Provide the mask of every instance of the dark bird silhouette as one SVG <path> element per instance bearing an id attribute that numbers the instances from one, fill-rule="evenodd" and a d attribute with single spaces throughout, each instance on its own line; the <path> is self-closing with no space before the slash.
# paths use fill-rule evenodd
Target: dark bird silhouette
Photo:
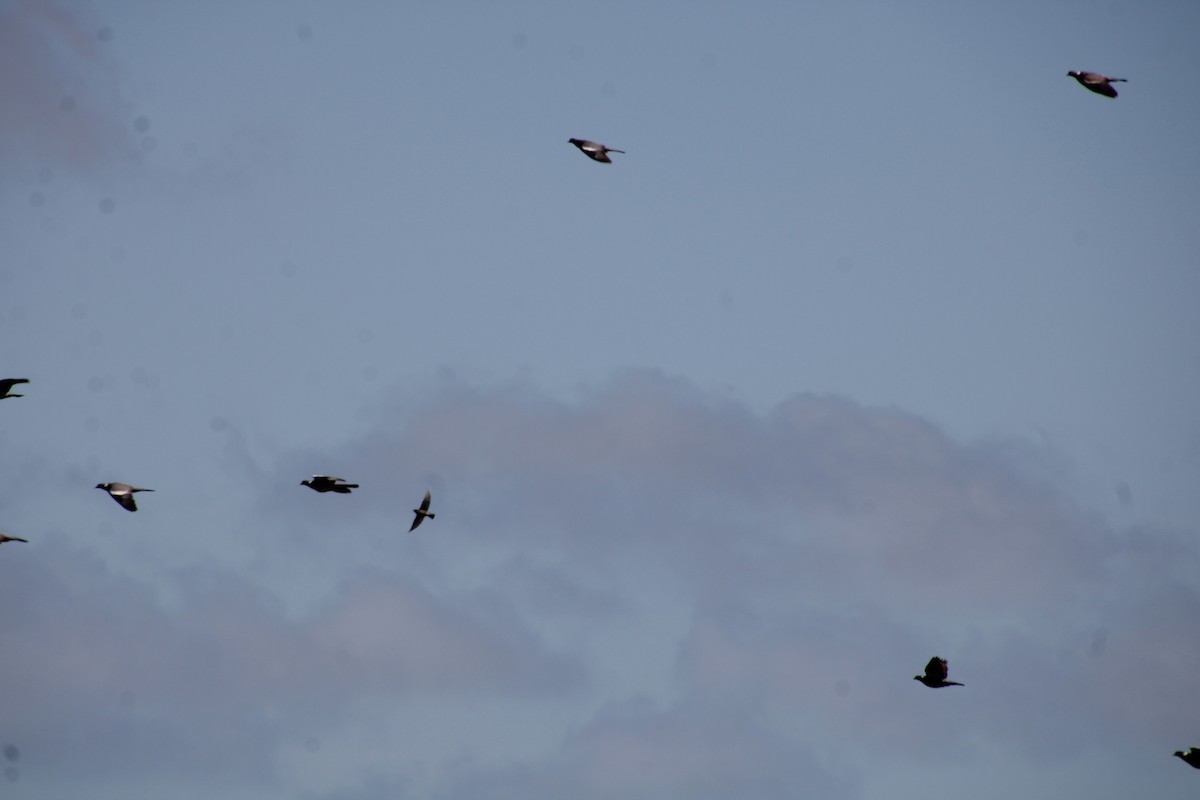
<path id="1" fill-rule="evenodd" d="M 946 680 L 948 673 L 948 662 L 944 659 L 934 656 L 925 667 L 925 674 L 914 676 L 914 679 L 931 688 L 940 688 L 948 686 L 963 686 L 963 684 Z"/>
<path id="2" fill-rule="evenodd" d="M 98 483 L 95 488 L 104 490 L 118 503 L 127 510 L 131 512 L 137 512 L 137 506 L 133 495 L 137 492 L 153 492 L 154 490 L 119 482 Z"/>
<path id="3" fill-rule="evenodd" d="M 12 397 L 23 397 L 23 394 L 16 393 L 12 393 L 11 390 L 14 385 L 30 383 L 28 379 L 20 379 L 11 378 L 7 379 L 0 379 L 0 399 L 4 399 Z"/>
<path id="4" fill-rule="evenodd" d="M 410 528 L 410 533 L 414 530 L 423 522 L 425 518 L 434 519 L 436 514 L 428 511 L 431 501 L 431 494 L 429 490 L 425 490 L 423 499 L 419 508 L 413 509 L 414 519 Z"/>
<path id="5" fill-rule="evenodd" d="M 0 544 L 12 541 L 28 543 L 26 539 L 10 535 L 0 531 Z"/>
<path id="6" fill-rule="evenodd" d="M 607 154 L 611 152 L 620 153 L 624 154 L 624 151 L 611 148 L 593 141 L 574 138 L 570 138 L 569 142 L 577 147 L 586 155 L 596 161 L 604 163 L 613 163 Z"/>
<path id="7" fill-rule="evenodd" d="M 1172 755 L 1179 757 L 1186 763 L 1196 769 L 1200 769 L 1200 748 L 1193 747 L 1186 751 L 1177 751 Z"/>
<path id="8" fill-rule="evenodd" d="M 1093 92 L 1112 98 L 1118 97 L 1118 93 L 1111 83 L 1116 82 L 1128 82 L 1123 78 L 1108 77 L 1098 73 L 1072 70 L 1066 74 L 1074 78 L 1083 86 Z"/>
<path id="9" fill-rule="evenodd" d="M 346 482 L 343 478 L 321 475 L 314 475 L 312 479 L 308 479 L 301 481 L 301 485 L 307 486 L 315 491 L 323 493 L 332 491 L 336 493 L 349 494 L 352 489 L 360 488 L 358 484 L 351 484 Z"/>

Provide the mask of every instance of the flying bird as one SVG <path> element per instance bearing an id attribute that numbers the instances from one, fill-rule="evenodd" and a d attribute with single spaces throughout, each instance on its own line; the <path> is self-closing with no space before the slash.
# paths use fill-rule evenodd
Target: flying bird
<path id="1" fill-rule="evenodd" d="M 1186 763 L 1196 769 L 1200 769 L 1200 748 L 1193 747 L 1186 751 L 1177 751 L 1172 755 L 1179 757 Z"/>
<path id="2" fill-rule="evenodd" d="M 26 539 L 10 535 L 0 531 L 0 544 L 12 541 L 28 543 Z"/>
<path id="3" fill-rule="evenodd" d="M 613 163 L 607 154 L 611 152 L 620 153 L 624 154 L 624 151 L 611 148 L 593 141 L 574 138 L 570 138 L 569 142 L 577 147 L 586 155 L 596 161 L 604 163 Z"/>
<path id="4" fill-rule="evenodd" d="M 1118 93 L 1111 83 L 1116 82 L 1128 82 L 1123 78 L 1108 77 L 1098 73 L 1072 70 L 1066 74 L 1074 78 L 1083 86 L 1093 92 L 1112 98 L 1118 97 Z"/>
<path id="5" fill-rule="evenodd" d="M 151 492 L 155 490 L 133 486 L 120 482 L 98 483 L 95 488 L 104 490 L 118 503 L 127 510 L 131 512 L 137 512 L 137 506 L 134 497 L 134 493 L 146 491 Z"/>
<path id="6" fill-rule="evenodd" d="M 321 475 L 314 475 L 312 479 L 308 479 L 301 481 L 301 485 L 305 485 L 317 492 L 323 493 L 332 491 L 336 493 L 349 494 L 352 489 L 359 488 L 359 484 L 351 484 L 346 482 L 343 478 Z"/>
<path id="7" fill-rule="evenodd" d="M 963 686 L 964 684 L 946 680 L 948 673 L 948 663 L 945 659 L 934 656 L 925 667 L 925 674 L 914 676 L 914 679 L 931 688 L 940 688 L 948 686 Z"/>
<path id="8" fill-rule="evenodd" d="M 431 501 L 431 494 L 429 490 L 425 490 L 423 499 L 419 508 L 413 509 L 414 519 L 410 529 L 410 533 L 414 530 L 422 523 L 425 518 L 434 519 L 436 514 L 428 511 Z"/>
<path id="9" fill-rule="evenodd" d="M 16 393 L 12 393 L 11 390 L 14 385 L 30 383 L 28 379 L 8 378 L 10 379 L 0 379 L 0 399 L 4 399 L 12 397 L 23 397 L 23 394 Z"/>

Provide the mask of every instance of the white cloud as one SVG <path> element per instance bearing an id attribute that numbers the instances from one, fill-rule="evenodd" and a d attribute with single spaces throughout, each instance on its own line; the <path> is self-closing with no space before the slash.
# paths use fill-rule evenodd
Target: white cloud
<path id="1" fill-rule="evenodd" d="M 314 614 L 295 618 L 274 596 L 246 579 L 200 566 L 174 573 L 175 600 L 165 600 L 147 585 L 109 570 L 97 555 L 49 535 L 6 564 L 0 584 L 0 605 L 8 610 L 0 624 L 0 636 L 14 645 L 3 658 L 2 679 L 22 690 L 7 700 L 5 736 L 23 747 L 26 773 L 136 781 L 162 774 L 189 781 L 220 766 L 220 781 L 265 780 L 276 749 L 298 730 L 319 730 L 339 723 L 356 703 L 426 694 L 533 697 L 568 692 L 584 678 L 581 666 L 567 656 L 551 654 L 516 620 L 452 592 L 436 595 L 383 572 L 355 574 Z"/>
<path id="2" fill-rule="evenodd" d="M 0 149 L 7 167 L 22 163 L 53 168 L 65 168 L 81 173 L 93 173 L 133 154 L 133 138 L 125 118 L 130 110 L 120 96 L 119 72 L 102 35 L 103 25 L 90 25 L 77 9 L 48 0 L 20 0 L 0 8 L 0 112 L 6 121 L 0 130 Z"/>
<path id="3" fill-rule="evenodd" d="M 135 692 L 138 722 L 93 765 L 102 776 L 151 730 L 162 763 L 186 769 L 195 739 L 213 743 L 231 718 L 247 736 L 193 750 L 246 765 L 238 774 L 277 787 L 291 780 L 254 765 L 308 765 L 314 797 L 381 797 L 410 792 L 449 797 L 774 797 L 812 791 L 835 797 L 871 796 L 891 772 L 903 783 L 917 767 L 996 770 L 1004 753 L 1017 785 L 1031 787 L 1072 760 L 1118 771 L 1135 743 L 1151 751 L 1182 746 L 1200 712 L 1187 684 L 1200 668 L 1198 550 L 1194 536 L 1147 529 L 1119 530 L 1072 502 L 1053 477 L 1062 457 L 1018 442 L 960 443 L 914 415 L 828 396 L 796 395 L 763 414 L 658 373 L 631 371 L 569 403 L 523 387 L 478 388 L 448 382 L 383 414 L 357 439 L 317 453 L 270 444 L 251 461 L 230 454 L 228 518 L 255 541 L 256 561 L 169 572 L 170 599 L 106 570 L 97 557 L 51 537 L 3 562 L 4 639 L 21 645 L 4 669 L 31 690 L 17 707 L 28 737 L 50 751 L 73 716 L 115 725 L 124 691 Z M 297 485 L 317 455 L 364 487 L 349 497 L 318 496 Z M 947 657 L 962 689 L 928 690 L 911 679 L 933 654 Z M 407 509 L 432 485 L 438 518 L 409 536 Z M 419 760 L 386 757 L 413 736 L 422 739 Z M 313 730 L 326 746 L 310 760 L 298 743 Z M 446 720 L 435 737 L 419 729 L 444 706 Z"/>

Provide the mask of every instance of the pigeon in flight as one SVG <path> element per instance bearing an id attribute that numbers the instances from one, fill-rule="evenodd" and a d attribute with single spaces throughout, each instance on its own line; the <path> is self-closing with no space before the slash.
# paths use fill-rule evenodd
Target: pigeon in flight
<path id="1" fill-rule="evenodd" d="M 1176 751 L 1173 755 L 1181 758 L 1186 763 L 1196 769 L 1200 769 L 1200 748 L 1193 747 L 1186 751 Z"/>
<path id="2" fill-rule="evenodd" d="M 596 161 L 604 163 L 613 163 L 607 154 L 611 152 L 620 153 L 624 154 L 624 151 L 611 148 L 593 141 L 574 138 L 570 138 L 569 142 L 577 147 L 586 155 Z"/>
<path id="3" fill-rule="evenodd" d="M 1127 82 L 1127 79 L 1121 78 L 1108 77 L 1098 73 L 1072 70 L 1066 74 L 1074 78 L 1083 86 L 1093 92 L 1112 98 L 1116 98 L 1118 93 L 1111 83 L 1116 82 Z"/>
<path id="4" fill-rule="evenodd" d="M 0 544 L 12 541 L 28 543 L 26 539 L 10 535 L 0 531 Z"/>
<path id="5" fill-rule="evenodd" d="M 914 679 L 931 688 L 940 688 L 948 686 L 961 686 L 965 684 L 946 680 L 948 673 L 948 664 L 946 660 L 935 656 L 928 663 L 925 668 L 925 674 L 914 676 Z"/>
<path id="6" fill-rule="evenodd" d="M 411 532 L 416 529 L 426 517 L 434 519 L 436 514 L 428 511 L 431 501 L 431 494 L 429 490 L 425 490 L 423 499 L 419 508 L 413 509 L 414 519 L 409 531 Z"/>
<path id="7" fill-rule="evenodd" d="M 113 499 L 128 511 L 133 512 L 137 511 L 137 506 L 133 495 L 137 492 L 147 491 L 151 492 L 155 490 L 133 486 L 125 483 L 117 482 L 97 484 L 95 488 L 102 489 L 106 491 Z"/>
<path id="8" fill-rule="evenodd" d="M 12 397 L 23 397 L 23 394 L 16 393 L 12 393 L 11 390 L 14 385 L 29 383 L 29 379 L 22 379 L 11 378 L 7 379 L 0 379 L 0 399 L 4 399 Z"/>
<path id="9" fill-rule="evenodd" d="M 311 480 L 308 479 L 301 481 L 301 485 L 305 485 L 317 492 L 323 493 L 332 491 L 336 493 L 349 494 L 352 489 L 359 488 L 359 484 L 351 484 L 346 482 L 343 478 L 321 475 L 314 475 Z"/>

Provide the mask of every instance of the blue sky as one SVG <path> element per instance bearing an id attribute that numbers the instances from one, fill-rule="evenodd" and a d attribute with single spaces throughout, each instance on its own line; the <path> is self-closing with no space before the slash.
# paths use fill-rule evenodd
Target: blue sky
<path id="1" fill-rule="evenodd" d="M 1200 670 L 1198 335 L 1200 108 L 1194 102 L 1200 8 L 1188 3 L 496 3 L 9 3 L 0 12 L 0 374 L 33 381 L 0 409 L 0 529 L 31 539 L 0 550 L 1 743 L 18 747 L 4 774 L 12 797 L 448 798 L 909 798 L 940 791 L 978 796 L 1192 797 L 1198 776 L 1169 753 L 1200 742 L 1195 676 Z M 130 515 L 91 487 L 111 479 L 155 488 Z M 936 653 L 967 688 L 931 692 L 910 679 Z M 312 494 L 298 482 L 313 473 L 339 474 L 363 485 L 350 497 Z M 1112 101 L 1065 77 L 1072 68 L 1129 78 Z M 601 166 L 566 142 L 588 137 L 628 152 Z M 439 518 L 409 536 L 410 510 L 428 486 Z"/>

